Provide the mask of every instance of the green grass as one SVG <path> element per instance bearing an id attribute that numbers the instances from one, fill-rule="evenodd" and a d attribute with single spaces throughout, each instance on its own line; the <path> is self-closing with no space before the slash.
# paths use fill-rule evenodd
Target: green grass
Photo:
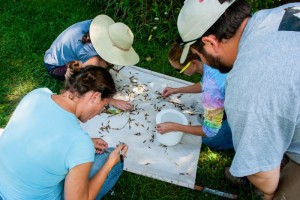
<path id="1" fill-rule="evenodd" d="M 67 27 L 79 21 L 91 19 L 97 15 L 105 13 L 109 15 L 117 21 L 122 21 L 128 24 L 135 34 L 134 47 L 140 56 L 141 60 L 138 66 L 194 82 L 199 81 L 199 77 L 186 77 L 180 76 L 169 66 L 167 56 L 168 49 L 171 43 L 178 35 L 176 28 L 176 19 L 183 0 L 151 1 L 147 0 L 131 1 L 127 0 L 119 1 L 94 1 L 74 0 L 70 1 L 52 0 L 0 0 L 0 67 L 0 127 L 5 127 L 13 111 L 23 96 L 33 89 L 41 87 L 48 87 L 54 92 L 58 93 L 62 86 L 61 82 L 55 80 L 48 75 L 43 64 L 44 53 L 49 47 L 55 38 Z M 124 172 L 114 189 L 114 195 L 108 195 L 103 199 L 222 199 L 216 196 L 207 194 L 127 172 Z M 217 152 L 203 146 L 198 166 L 196 184 L 240 195 L 238 199 L 259 199 L 256 195 L 233 187 L 224 179 L 223 171 L 225 166 L 229 166 L 233 157 L 234 151 Z M 256 6 L 260 6 L 256 1 L 252 1 Z M 150 34 L 153 38 L 148 41 Z M 272 1 L 267 1 L 269 6 Z M 160 20 L 155 20 L 156 16 Z"/>

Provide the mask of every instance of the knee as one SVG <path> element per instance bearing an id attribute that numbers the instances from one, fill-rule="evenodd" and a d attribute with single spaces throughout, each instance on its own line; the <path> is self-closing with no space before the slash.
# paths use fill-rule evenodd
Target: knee
<path id="1" fill-rule="evenodd" d="M 111 176 L 117 176 L 121 175 L 122 171 L 123 173 L 124 164 L 120 162 L 118 162 L 112 169 L 110 173 Z"/>

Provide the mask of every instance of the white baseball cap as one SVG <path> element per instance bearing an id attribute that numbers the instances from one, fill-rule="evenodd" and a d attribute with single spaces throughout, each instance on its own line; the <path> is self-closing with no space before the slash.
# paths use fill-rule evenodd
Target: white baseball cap
<path id="1" fill-rule="evenodd" d="M 177 21 L 177 27 L 182 40 L 181 45 L 185 45 L 181 56 L 180 63 L 183 63 L 185 60 L 189 51 L 189 47 L 207 31 L 219 18 L 225 11 L 235 0 L 229 0 L 225 1 L 219 0 L 185 0 L 184 4 L 180 11 Z"/>
<path id="2" fill-rule="evenodd" d="M 134 65 L 139 62 L 139 56 L 132 47 L 134 36 L 132 32 L 129 27 L 125 24 L 120 22 L 116 22 L 107 15 L 99 15 L 93 19 L 91 23 L 89 31 L 90 33 L 90 38 L 93 46 L 101 58 L 110 63 L 116 65 L 122 65 L 127 66 Z"/>

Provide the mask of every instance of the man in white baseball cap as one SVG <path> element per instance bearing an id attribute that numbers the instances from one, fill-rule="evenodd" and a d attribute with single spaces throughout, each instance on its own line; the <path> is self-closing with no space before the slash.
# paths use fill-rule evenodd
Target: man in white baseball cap
<path id="1" fill-rule="evenodd" d="M 223 72 L 228 72 L 225 97 L 225 109 L 232 133 L 234 147 L 236 151 L 230 170 L 231 174 L 236 177 L 242 177 L 247 176 L 251 183 L 263 192 L 265 199 L 298 199 L 300 194 L 300 102 L 300 61 L 300 3 L 292 3 L 271 9 L 259 11 L 251 17 L 251 8 L 245 0 L 186 0 L 179 14 L 177 25 L 182 40 L 181 44 L 184 49 L 181 59 L 181 63 L 185 60 L 187 49 L 191 48 L 194 53 L 198 54 L 203 62 Z M 291 160 L 281 169 L 280 164 L 285 153 Z"/>
<path id="2" fill-rule="evenodd" d="M 221 3 L 217 0 L 198 0 L 200 1 L 192 0 L 186 0 L 182 9 L 178 17 L 177 24 L 180 35 L 182 39 L 182 45 L 184 45 L 184 49 L 180 61 L 182 64 L 185 60 L 190 46 L 206 32 L 219 18 L 225 11 L 234 1 L 227 2 Z M 196 13 L 197 11 L 197 16 L 192 16 Z"/>

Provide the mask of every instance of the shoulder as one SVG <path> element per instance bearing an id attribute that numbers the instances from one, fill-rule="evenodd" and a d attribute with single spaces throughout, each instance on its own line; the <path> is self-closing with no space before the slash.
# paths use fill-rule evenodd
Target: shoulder
<path id="1" fill-rule="evenodd" d="M 79 22 L 78 22 L 69 27 L 69 29 L 74 29 L 78 28 L 87 31 L 85 32 L 89 31 L 90 23 L 91 25 L 92 20 L 87 20 Z"/>
<path id="2" fill-rule="evenodd" d="M 27 94 L 26 95 L 23 99 L 30 99 L 43 98 L 51 96 L 53 93 L 47 88 L 40 88 L 33 90 Z"/>
<path id="3" fill-rule="evenodd" d="M 225 88 L 225 85 L 227 74 L 219 72 L 219 70 L 213 68 L 207 65 L 204 65 L 204 71 L 203 80 L 203 84 L 208 85 L 210 87 L 212 87 L 214 85 L 219 88 Z"/>

